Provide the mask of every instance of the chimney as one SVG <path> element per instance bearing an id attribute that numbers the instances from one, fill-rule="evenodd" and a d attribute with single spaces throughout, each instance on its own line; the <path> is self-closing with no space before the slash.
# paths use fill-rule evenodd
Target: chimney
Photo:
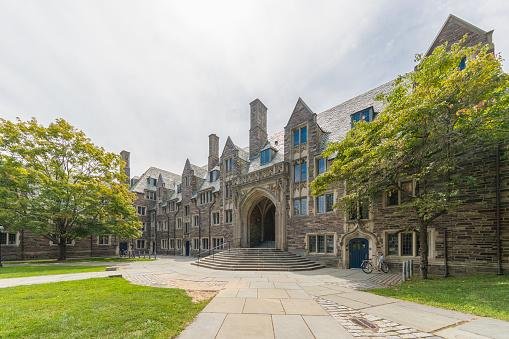
<path id="1" fill-rule="evenodd" d="M 215 167 L 219 164 L 219 137 L 215 134 L 210 134 L 209 137 L 209 145 L 208 166 L 208 170 L 209 172 Z"/>
<path id="2" fill-rule="evenodd" d="M 256 157 L 267 142 L 267 107 L 258 99 L 256 99 L 250 103 L 250 120 L 249 143 L 249 156 L 251 160 Z"/>
<path id="3" fill-rule="evenodd" d="M 121 156 L 125 163 L 125 172 L 127 176 L 127 180 L 128 186 L 130 183 L 130 152 L 123 150 L 120 153 Z"/>

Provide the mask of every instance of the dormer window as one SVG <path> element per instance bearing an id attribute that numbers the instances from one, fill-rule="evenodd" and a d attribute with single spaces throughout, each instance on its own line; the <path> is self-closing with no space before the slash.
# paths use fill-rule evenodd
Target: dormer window
<path id="1" fill-rule="evenodd" d="M 219 172 L 218 170 L 214 170 L 209 172 L 209 180 L 210 182 L 214 182 L 218 180 L 219 176 Z"/>
<path id="2" fill-rule="evenodd" d="M 370 107 L 355 113 L 351 115 L 351 122 L 352 128 L 356 122 L 364 121 L 369 122 L 373 120 L 375 116 L 373 109 L 373 107 Z"/>
<path id="3" fill-rule="evenodd" d="M 293 145 L 296 146 L 304 144 L 307 144 L 307 128 L 305 125 L 304 127 L 298 128 L 293 130 Z"/>
<path id="4" fill-rule="evenodd" d="M 233 171 L 234 165 L 233 158 L 229 158 L 225 160 L 225 170 L 226 172 L 230 172 Z"/>
<path id="5" fill-rule="evenodd" d="M 149 177 L 147 179 L 147 184 L 149 185 L 156 186 L 157 182 L 157 179 Z"/>
<path id="6" fill-rule="evenodd" d="M 261 151 L 260 158 L 260 164 L 263 165 L 270 163 L 272 156 L 271 152 L 272 153 L 270 148 Z"/>

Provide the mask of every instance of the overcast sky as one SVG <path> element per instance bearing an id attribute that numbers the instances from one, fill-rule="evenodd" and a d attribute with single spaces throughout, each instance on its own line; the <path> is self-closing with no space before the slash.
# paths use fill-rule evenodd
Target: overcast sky
<path id="1" fill-rule="evenodd" d="M 259 1 L 126 1 L 83 0 L 63 1 L 0 0 L 0 117 L 10 119 L 35 117 L 45 124 L 61 116 L 85 132 L 95 143 L 115 152 L 125 149 L 131 152 L 131 175 L 139 175 L 151 165 L 180 173 L 187 157 L 194 163 L 201 165 L 207 162 L 208 135 L 215 132 L 221 139 L 221 148 L 229 134 L 239 146 L 248 146 L 249 102 L 259 97 L 268 108 L 269 134 L 283 129 L 298 98 L 302 97 L 314 112 L 320 112 L 412 69 L 415 55 L 426 51 L 450 12 L 485 30 L 494 29 L 495 50 L 507 59 L 509 52 L 509 1 L 503 1 Z M 505 71 L 509 63 L 504 61 Z"/>

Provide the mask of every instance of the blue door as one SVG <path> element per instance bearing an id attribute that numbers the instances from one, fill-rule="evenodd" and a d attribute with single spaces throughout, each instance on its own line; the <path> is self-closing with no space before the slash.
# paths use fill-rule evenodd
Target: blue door
<path id="1" fill-rule="evenodd" d="M 185 256 L 189 256 L 190 254 L 190 242 L 189 240 L 185 242 Z"/>
<path id="2" fill-rule="evenodd" d="M 349 268 L 360 268 L 363 260 L 368 259 L 369 247 L 368 240 L 363 238 L 355 238 L 349 241 Z"/>

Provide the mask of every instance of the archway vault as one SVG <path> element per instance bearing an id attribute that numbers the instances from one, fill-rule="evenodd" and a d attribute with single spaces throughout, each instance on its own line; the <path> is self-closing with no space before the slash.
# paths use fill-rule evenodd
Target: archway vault
<path id="1" fill-rule="evenodd" d="M 286 241 L 285 218 L 284 212 L 281 211 L 281 202 L 269 191 L 263 188 L 253 188 L 242 199 L 239 204 L 239 210 L 240 222 L 237 226 L 236 234 L 240 240 L 239 243 L 240 247 L 252 247 L 263 241 L 274 241 L 274 247 L 280 249 L 286 249 Z M 256 217 L 259 217 L 261 225 L 256 225 Z M 253 227 L 258 227 L 260 231 L 255 231 Z"/>

